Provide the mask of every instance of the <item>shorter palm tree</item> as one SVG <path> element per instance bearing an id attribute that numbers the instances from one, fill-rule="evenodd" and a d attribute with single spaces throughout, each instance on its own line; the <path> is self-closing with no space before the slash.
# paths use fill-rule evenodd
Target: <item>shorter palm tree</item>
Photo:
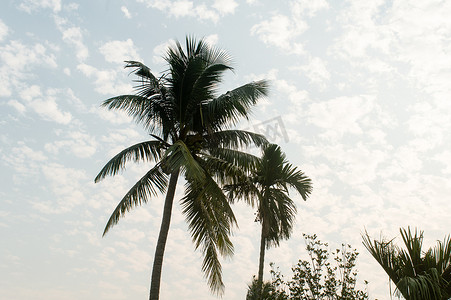
<path id="1" fill-rule="evenodd" d="M 363 236 L 363 244 L 388 275 L 390 280 L 396 285 L 396 295 L 401 295 L 407 300 L 429 300 L 450 299 L 451 295 L 451 240 L 449 235 L 445 238 L 443 242 L 437 241 L 436 247 L 430 248 L 426 251 L 422 251 L 423 235 L 423 231 L 419 231 L 419 233 L 416 228 L 413 235 L 409 226 L 408 229 L 400 229 L 401 236 L 406 249 L 397 246 L 393 244 L 394 239 L 389 240 L 381 239 L 380 241 L 372 240 L 366 232 Z"/>
<path id="2" fill-rule="evenodd" d="M 246 300 L 287 300 L 288 298 L 286 294 L 282 291 L 278 290 L 274 282 L 263 282 L 261 287 L 258 286 L 258 281 L 254 275 L 252 282 L 248 285 L 248 289 L 246 297 Z"/>
<path id="3" fill-rule="evenodd" d="M 281 240 L 289 238 L 291 234 L 294 223 L 296 212 L 296 206 L 293 200 L 289 196 L 289 188 L 294 188 L 305 201 L 312 190 L 311 180 L 301 171 L 287 162 L 286 157 L 278 145 L 273 144 L 269 144 L 263 147 L 263 153 L 261 158 L 258 158 L 254 168 L 246 176 L 236 179 L 236 182 L 225 187 L 231 199 L 242 199 L 253 206 L 257 208 L 257 216 L 256 221 L 260 222 L 261 226 L 260 254 L 259 259 L 259 267 L 257 281 L 257 292 L 260 293 L 262 289 L 264 262 L 265 250 L 273 246 L 278 246 Z"/>

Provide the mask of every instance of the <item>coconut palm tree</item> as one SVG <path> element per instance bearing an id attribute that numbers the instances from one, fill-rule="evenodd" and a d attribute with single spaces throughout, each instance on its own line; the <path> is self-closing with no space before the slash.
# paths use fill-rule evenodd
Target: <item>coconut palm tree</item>
<path id="1" fill-rule="evenodd" d="M 401 295 L 408 300 L 450 299 L 451 295 L 451 243 L 450 236 L 446 237 L 443 242 L 437 241 L 436 247 L 431 248 L 426 251 L 422 251 L 423 235 L 423 231 L 419 231 L 419 233 L 416 228 L 413 235 L 409 226 L 408 229 L 400 229 L 401 236 L 406 250 L 393 244 L 394 239 L 389 240 L 381 239 L 380 241 L 372 240 L 366 232 L 363 236 L 363 244 L 388 275 L 390 280 L 396 285 L 396 295 Z"/>
<path id="2" fill-rule="evenodd" d="M 278 246 L 281 240 L 290 238 L 295 219 L 296 211 L 296 206 L 289 194 L 289 188 L 294 188 L 305 201 L 312 190 L 311 180 L 302 172 L 287 162 L 286 157 L 278 145 L 270 144 L 264 147 L 262 157 L 257 159 L 257 163 L 245 178 L 236 178 L 234 183 L 225 187 L 228 192 L 230 199 L 242 199 L 252 205 L 257 207 L 257 216 L 256 221 L 260 222 L 261 226 L 260 251 L 258 275 L 257 279 L 258 294 L 262 289 L 265 249 L 269 249 L 272 246 Z"/>
<path id="3" fill-rule="evenodd" d="M 239 150 L 242 147 L 252 144 L 260 146 L 267 142 L 263 136 L 249 132 L 230 129 L 242 117 L 247 118 L 251 107 L 256 104 L 259 98 L 267 94 L 268 86 L 266 81 L 251 82 L 230 91 L 222 95 L 218 95 L 218 86 L 225 71 L 232 70 L 229 56 L 223 51 L 211 47 L 203 40 L 197 41 L 193 38 L 187 36 L 185 50 L 178 41 L 167 50 L 165 58 L 169 69 L 160 76 L 154 75 L 148 67 L 137 61 L 127 61 L 125 68 L 133 68 L 133 73 L 138 77 L 135 94 L 118 96 L 104 101 L 102 105 L 108 109 L 125 111 L 149 132 L 151 139 L 132 146 L 122 151 L 111 159 L 94 179 L 96 183 L 108 175 L 115 175 L 124 168 L 127 161 L 149 161 L 154 163 L 150 169 L 125 195 L 114 210 L 105 227 L 104 235 L 114 226 L 125 213 L 136 206 L 147 202 L 149 198 L 160 193 L 166 193 L 162 220 L 154 258 L 151 281 L 150 300 L 159 299 L 160 282 L 164 251 L 171 219 L 172 207 L 178 178 L 181 174 L 186 181 L 184 195 L 180 202 L 196 249 L 200 249 L 203 254 L 202 270 L 213 293 L 222 294 L 224 287 L 219 255 L 225 256 L 233 254 L 233 246 L 229 238 L 232 228 L 236 221 L 228 200 L 220 186 L 230 182 L 229 178 L 245 172 L 255 163 L 254 157 Z"/>

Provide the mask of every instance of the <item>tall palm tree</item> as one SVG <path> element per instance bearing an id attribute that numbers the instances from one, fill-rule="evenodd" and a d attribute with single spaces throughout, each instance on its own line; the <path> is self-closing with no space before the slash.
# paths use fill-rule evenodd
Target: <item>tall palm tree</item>
<path id="1" fill-rule="evenodd" d="M 296 212 L 296 206 L 289 194 L 289 188 L 294 188 L 305 201 L 312 190 L 311 180 L 301 171 L 287 162 L 286 157 L 278 145 L 272 144 L 263 147 L 263 153 L 261 158 L 258 158 L 255 167 L 249 172 L 245 178 L 239 178 L 232 184 L 225 187 L 228 192 L 231 199 L 243 199 L 252 205 L 257 207 L 257 220 L 261 225 L 260 253 L 259 260 L 259 267 L 257 280 L 258 294 L 262 289 L 265 249 L 269 249 L 272 246 L 278 246 L 281 240 L 289 238 L 291 234 L 294 223 Z"/>
<path id="2" fill-rule="evenodd" d="M 146 65 L 135 61 L 127 61 L 125 68 L 133 68 L 133 73 L 138 76 L 136 94 L 117 96 L 104 101 L 102 105 L 109 109 L 125 111 L 147 130 L 152 138 L 123 150 L 109 161 L 95 178 L 96 183 L 108 175 L 115 175 L 124 168 L 127 161 L 149 161 L 154 163 L 152 168 L 126 193 L 113 212 L 106 225 L 104 235 L 131 209 L 146 202 L 159 193 L 166 193 L 162 220 L 154 258 L 151 281 L 150 300 L 159 299 L 160 282 L 164 251 L 169 229 L 176 186 L 179 175 L 183 175 L 186 182 L 184 195 L 180 202 L 196 249 L 200 249 L 204 256 L 202 269 L 213 293 L 222 294 L 224 287 L 219 254 L 225 256 L 233 254 L 233 246 L 229 238 L 232 228 L 236 221 L 228 200 L 221 188 L 230 178 L 248 170 L 255 162 L 254 156 L 239 151 L 239 147 L 253 144 L 260 146 L 267 142 L 263 136 L 249 132 L 230 129 L 242 117 L 247 118 L 251 107 L 256 104 L 259 98 L 267 94 L 268 86 L 266 81 L 252 82 L 239 87 L 222 95 L 218 95 L 218 85 L 221 81 L 224 72 L 231 69 L 230 58 L 224 51 L 213 48 L 206 44 L 204 40 L 197 41 L 187 36 L 185 51 L 178 41 L 168 49 L 165 58 L 169 69 L 160 76 L 156 77 Z"/>
<path id="3" fill-rule="evenodd" d="M 430 248 L 426 251 L 422 251 L 423 235 L 423 231 L 418 231 L 415 228 L 413 235 L 409 226 L 408 229 L 400 229 L 401 236 L 406 250 L 393 244 L 394 239 L 390 240 L 381 239 L 380 241 L 372 240 L 366 232 L 363 236 L 363 244 L 388 275 L 390 280 L 396 285 L 396 294 L 401 295 L 408 300 L 450 299 L 451 295 L 451 241 L 450 236 L 446 237 L 443 242 L 437 241 L 436 247 Z"/>

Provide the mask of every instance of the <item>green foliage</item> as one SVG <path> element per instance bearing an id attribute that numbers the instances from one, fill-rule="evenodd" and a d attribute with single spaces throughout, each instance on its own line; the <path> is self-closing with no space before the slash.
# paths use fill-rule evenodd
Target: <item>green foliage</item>
<path id="1" fill-rule="evenodd" d="M 278 269 L 274 269 L 274 265 L 270 264 L 273 268 L 271 272 L 273 279 L 272 284 L 278 292 L 278 299 L 309 300 L 318 300 L 322 299 L 335 300 L 361 300 L 368 299 L 368 294 L 356 288 L 357 271 L 355 269 L 358 252 L 348 244 L 342 244 L 342 248 L 329 252 L 327 243 L 324 243 L 317 239 L 317 235 L 309 235 L 303 234 L 306 244 L 306 249 L 309 256 L 308 260 L 300 259 L 296 265 L 292 267 L 293 274 L 291 280 L 284 281 L 283 277 Z M 329 261 L 332 256 L 333 262 Z"/>
<path id="2" fill-rule="evenodd" d="M 408 229 L 400 229 L 402 239 L 405 249 L 394 244 L 394 239 L 388 240 L 381 238 L 381 240 L 372 240 L 367 233 L 363 236 L 363 244 L 384 270 L 396 287 L 395 293 L 399 296 L 401 295 L 408 300 L 450 299 L 451 295 L 451 241 L 450 236 L 446 237 L 443 242 L 437 240 L 437 246 L 426 251 L 422 250 L 423 236 L 423 231 L 417 231 L 416 228 L 413 234 L 409 226 Z"/>

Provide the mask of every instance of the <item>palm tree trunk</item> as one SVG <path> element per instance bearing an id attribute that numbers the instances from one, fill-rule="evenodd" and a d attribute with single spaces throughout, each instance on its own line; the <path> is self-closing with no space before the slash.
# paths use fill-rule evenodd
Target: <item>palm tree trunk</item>
<path id="1" fill-rule="evenodd" d="M 158 300 L 159 296 L 161 276 L 164 252 L 170 225 L 172 210 L 173 202 L 179 173 L 178 169 L 171 174 L 165 201 L 161 225 L 158 239 L 156 247 L 153 266 L 151 280 L 150 294 L 149 299 L 152 300 Z"/>
<path id="2" fill-rule="evenodd" d="M 259 266 L 257 284 L 257 299 L 260 300 L 262 291 L 263 283 L 263 276 L 264 264 L 265 248 L 266 250 L 265 243 L 265 239 L 263 223 L 262 224 L 260 248 Z"/>

